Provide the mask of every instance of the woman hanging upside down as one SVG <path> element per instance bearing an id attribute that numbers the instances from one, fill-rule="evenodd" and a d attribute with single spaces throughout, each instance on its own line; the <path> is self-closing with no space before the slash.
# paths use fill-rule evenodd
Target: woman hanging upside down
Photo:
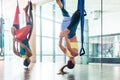
<path id="1" fill-rule="evenodd" d="M 59 45 L 60 49 L 64 52 L 62 53 L 65 53 L 69 59 L 66 65 L 65 65 L 61 68 L 59 73 L 57 74 L 66 74 L 66 72 L 64 72 L 64 68 L 66 67 L 70 69 L 73 69 L 75 65 L 75 58 L 78 54 L 78 41 L 76 35 L 76 31 L 80 18 L 80 11 L 78 10 L 77 9 L 71 18 L 70 17 L 67 11 L 65 10 L 64 5 L 64 0 L 56 0 L 56 1 L 58 5 L 61 9 L 62 13 L 64 17 L 64 18 L 61 28 L 62 26 L 62 32 L 60 34 Z M 65 48 L 62 44 L 63 38 L 65 39 L 66 44 Z"/>
<path id="2" fill-rule="evenodd" d="M 20 29 L 18 28 L 20 27 L 16 27 L 16 24 L 13 24 L 13 28 L 12 26 L 11 30 L 13 37 L 13 50 L 16 55 L 20 57 L 24 58 L 24 64 L 23 62 L 24 66 L 28 67 L 31 61 L 30 60 L 31 55 L 32 57 L 32 53 L 30 49 L 29 42 L 30 36 L 32 31 L 33 23 L 32 8 L 32 2 L 30 1 L 28 1 L 28 4 L 24 9 L 25 14 L 26 18 L 26 26 Z M 20 50 L 19 52 L 15 45 L 15 43 L 20 43 Z M 17 25 L 19 25 L 18 23 Z"/>

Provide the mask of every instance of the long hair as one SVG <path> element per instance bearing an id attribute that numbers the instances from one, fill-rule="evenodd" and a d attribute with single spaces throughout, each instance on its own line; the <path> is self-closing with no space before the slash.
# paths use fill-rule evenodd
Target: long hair
<path id="1" fill-rule="evenodd" d="M 70 59 L 67 64 L 67 68 L 72 69 L 75 67 L 75 63 L 74 65 Z"/>

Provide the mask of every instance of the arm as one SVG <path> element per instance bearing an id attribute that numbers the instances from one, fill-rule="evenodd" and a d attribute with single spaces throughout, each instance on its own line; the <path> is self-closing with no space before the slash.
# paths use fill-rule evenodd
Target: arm
<path id="1" fill-rule="evenodd" d="M 24 48 L 27 56 L 30 57 L 32 56 L 31 50 L 30 49 L 25 46 L 27 45 L 25 45 L 20 41 L 19 40 L 20 45 Z"/>
<path id="2" fill-rule="evenodd" d="M 66 53 L 66 49 L 62 44 L 62 37 L 60 37 L 59 42 L 59 46 L 61 50 L 65 53 Z"/>
<path id="3" fill-rule="evenodd" d="M 11 27 L 11 32 L 14 38 L 16 29 L 15 27 Z"/>
<path id="4" fill-rule="evenodd" d="M 64 68 L 68 66 L 66 65 L 65 65 L 59 70 L 62 72 L 64 72 Z"/>
<path id="5" fill-rule="evenodd" d="M 16 50 L 15 45 L 15 39 L 13 39 L 13 51 L 15 54 L 16 55 L 20 57 L 21 57 L 20 53 Z"/>
<path id="6" fill-rule="evenodd" d="M 64 71 L 64 68 L 68 66 L 66 65 L 65 65 L 59 70 L 61 71 L 57 74 L 62 74 L 63 75 L 68 73 Z"/>

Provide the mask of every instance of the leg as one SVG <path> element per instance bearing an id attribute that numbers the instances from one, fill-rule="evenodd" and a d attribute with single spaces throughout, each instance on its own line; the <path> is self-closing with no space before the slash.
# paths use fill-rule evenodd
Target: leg
<path id="1" fill-rule="evenodd" d="M 63 8 L 63 4 L 62 4 L 61 0 L 56 0 L 56 2 L 60 8 Z"/>
<path id="2" fill-rule="evenodd" d="M 70 25 L 67 27 L 67 29 L 71 30 L 73 27 L 77 27 L 78 26 L 78 23 L 80 19 L 80 11 L 78 10 L 73 15 L 71 19 Z M 76 24 L 77 24 L 77 25 Z M 76 26 L 75 26 L 76 25 Z"/>
<path id="3" fill-rule="evenodd" d="M 29 22 L 32 27 L 33 25 L 33 20 L 32 7 L 32 2 L 30 1 L 29 14 Z"/>
<path id="4" fill-rule="evenodd" d="M 64 0 L 56 0 L 56 2 L 60 8 L 63 16 L 66 17 L 70 17 L 69 13 L 67 11 L 64 7 Z"/>
<path id="5" fill-rule="evenodd" d="M 32 2 L 31 1 L 28 1 L 28 3 L 27 6 L 24 8 L 25 16 L 26 17 L 26 25 L 30 24 L 32 22 L 33 19 L 33 16 L 32 16 Z M 28 9 L 29 9 L 29 10 Z M 29 11 L 29 12 L 28 12 Z"/>
<path id="6" fill-rule="evenodd" d="M 18 51 L 15 46 L 16 39 L 14 37 L 13 42 L 13 50 L 14 54 L 20 57 L 21 57 L 21 55 Z"/>
<path id="7" fill-rule="evenodd" d="M 32 7 L 32 2 L 30 0 L 30 4 L 29 13 L 29 22 L 28 26 L 29 24 L 31 28 L 28 36 L 28 40 L 29 40 L 32 33 L 33 27 L 33 20 Z"/>
<path id="8" fill-rule="evenodd" d="M 26 20 L 26 25 L 28 21 L 29 22 L 28 16 L 28 12 L 29 4 L 27 4 L 27 5 L 24 9 Z"/>
<path id="9" fill-rule="evenodd" d="M 79 23 L 80 17 L 80 11 L 78 9 L 73 15 L 71 19 L 71 21 L 68 27 L 66 28 L 68 29 L 64 29 L 66 30 L 62 32 L 61 36 L 63 36 L 68 35 L 68 38 L 71 38 L 75 35 L 77 27 Z M 68 34 L 69 32 L 69 35 Z"/>

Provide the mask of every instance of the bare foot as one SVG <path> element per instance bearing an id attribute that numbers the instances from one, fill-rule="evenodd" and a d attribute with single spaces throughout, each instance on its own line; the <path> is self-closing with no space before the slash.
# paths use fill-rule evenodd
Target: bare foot
<path id="1" fill-rule="evenodd" d="M 28 12 L 28 6 L 29 8 L 28 4 L 25 8 L 22 9 L 26 12 Z"/>
<path id="2" fill-rule="evenodd" d="M 59 6 L 61 9 L 63 6 L 61 0 L 56 0 L 56 2 Z"/>
<path id="3" fill-rule="evenodd" d="M 28 1 L 28 3 L 26 7 L 22 9 L 26 12 L 28 12 L 28 8 L 30 4 L 30 1 Z"/>

